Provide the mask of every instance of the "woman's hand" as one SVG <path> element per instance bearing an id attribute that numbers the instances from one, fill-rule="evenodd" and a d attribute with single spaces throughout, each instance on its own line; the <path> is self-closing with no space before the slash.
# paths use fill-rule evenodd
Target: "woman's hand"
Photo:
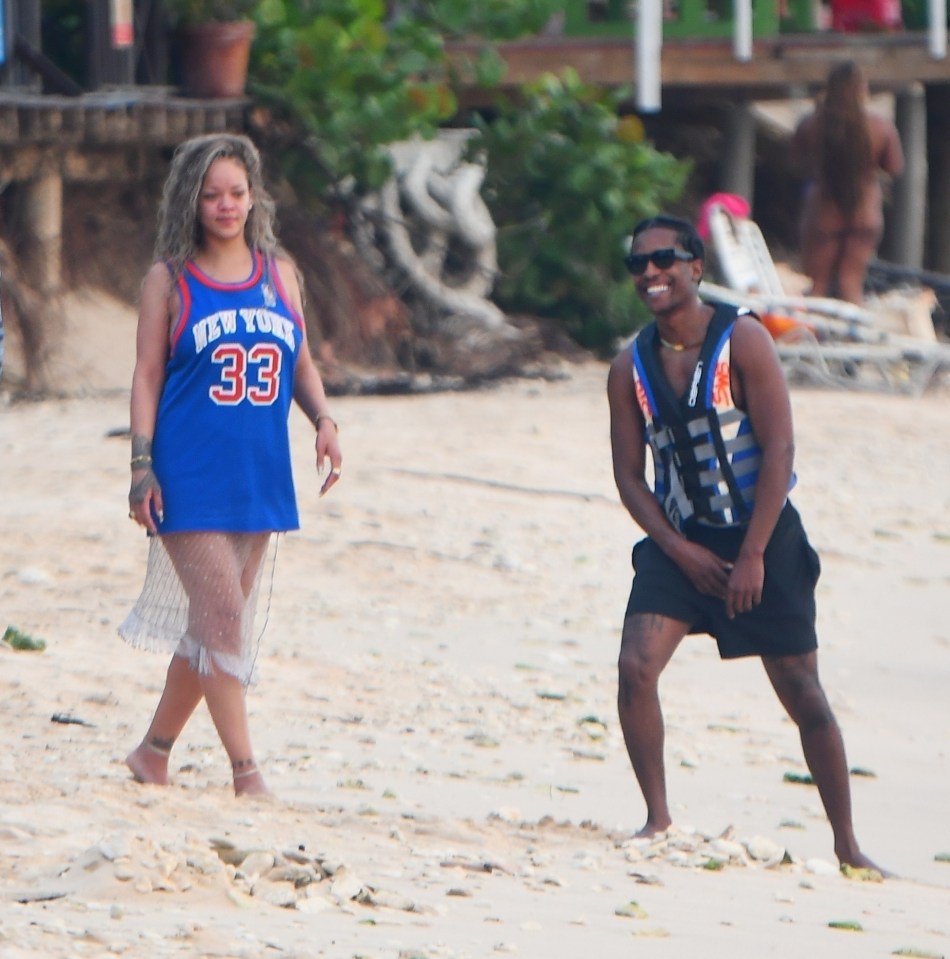
<path id="1" fill-rule="evenodd" d="M 149 533 L 154 534 L 158 532 L 155 522 L 156 515 L 159 521 L 163 521 L 163 500 L 161 488 L 151 467 L 132 470 L 129 497 L 129 517 L 146 528 Z"/>
<path id="2" fill-rule="evenodd" d="M 320 496 L 324 495 L 340 480 L 342 468 L 342 454 L 340 449 L 337 424 L 329 416 L 321 415 L 317 421 L 316 448 L 316 464 L 318 475 L 322 475 L 328 459 L 330 464 L 330 469 L 320 489 Z"/>

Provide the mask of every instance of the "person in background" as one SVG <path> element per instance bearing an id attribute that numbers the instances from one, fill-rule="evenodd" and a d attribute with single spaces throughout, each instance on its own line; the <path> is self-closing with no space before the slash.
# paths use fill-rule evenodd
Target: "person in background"
<path id="1" fill-rule="evenodd" d="M 818 676 L 815 591 L 821 564 L 787 495 L 794 484 L 792 411 L 787 386 L 772 339 L 754 315 L 731 306 L 705 304 L 697 294 L 705 263 L 705 247 L 691 223 L 662 214 L 636 225 L 627 261 L 638 295 L 654 318 L 613 361 L 607 379 L 614 475 L 622 503 L 646 536 L 633 547 L 634 577 L 623 626 L 619 662 L 618 712 L 628 754 L 646 803 L 646 822 L 637 835 L 651 837 L 671 827 L 663 754 L 665 730 L 658 690 L 660 676 L 687 633 L 707 633 L 716 639 L 721 659 L 758 656 L 779 700 L 798 727 L 804 755 L 832 827 L 835 851 L 843 867 L 876 868 L 859 847 L 853 828 L 849 776 L 842 736 Z M 648 445 L 655 465 L 652 489 L 646 478 Z"/>
<path id="2" fill-rule="evenodd" d="M 340 480 L 342 460 L 336 424 L 329 414 L 324 386 L 309 351 L 296 269 L 273 235 L 274 205 L 263 184 L 260 155 L 248 137 L 218 134 L 190 139 L 175 150 L 160 209 L 154 262 L 143 283 L 131 397 L 131 481 L 128 515 L 151 536 L 145 588 L 118 632 L 135 647 L 173 651 L 162 696 L 144 738 L 125 760 L 136 780 L 166 785 L 170 750 L 203 698 L 230 761 L 235 795 L 269 793 L 253 755 L 244 694 L 253 677 L 258 637 L 253 636 L 255 607 L 271 535 L 300 526 L 291 467 L 288 415 L 294 399 L 315 427 L 316 471 L 330 464 L 320 495 Z"/>
<path id="3" fill-rule="evenodd" d="M 832 67 L 817 107 L 799 122 L 792 139 L 792 160 L 806 180 L 800 227 L 800 245 L 803 271 L 812 279 L 812 296 L 833 296 L 859 305 L 864 302 L 864 283 L 869 262 L 876 252 L 884 227 L 882 176 L 897 177 L 903 172 L 904 158 L 898 130 L 890 120 L 867 109 L 868 86 L 861 68 L 850 60 Z"/>

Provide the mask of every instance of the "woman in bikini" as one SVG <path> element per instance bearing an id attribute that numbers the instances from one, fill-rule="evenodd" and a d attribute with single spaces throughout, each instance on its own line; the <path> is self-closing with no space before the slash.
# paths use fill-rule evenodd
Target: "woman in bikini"
<path id="1" fill-rule="evenodd" d="M 896 177 L 902 172 L 904 161 L 899 134 L 891 120 L 867 110 L 868 85 L 859 65 L 849 61 L 831 68 L 823 96 L 816 109 L 801 120 L 792 140 L 793 161 L 807 178 L 800 228 L 800 239 L 803 270 L 812 280 L 811 296 L 832 296 L 861 305 L 867 265 L 877 250 L 884 228 L 882 176 Z"/>

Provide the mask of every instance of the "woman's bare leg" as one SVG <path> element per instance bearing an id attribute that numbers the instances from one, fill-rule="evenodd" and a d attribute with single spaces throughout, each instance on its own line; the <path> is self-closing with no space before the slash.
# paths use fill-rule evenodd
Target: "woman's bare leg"
<path id="1" fill-rule="evenodd" d="M 811 278 L 812 284 L 809 295 L 817 297 L 825 297 L 831 295 L 836 263 L 840 253 L 838 237 L 834 234 L 825 233 L 814 226 L 806 223 L 801 230 L 801 244 L 802 268 L 805 274 Z"/>
<path id="2" fill-rule="evenodd" d="M 843 300 L 860 305 L 864 303 L 864 286 L 868 265 L 875 253 L 880 239 L 880 232 L 872 229 L 855 229 L 845 235 L 838 267 L 838 296 Z"/>
<path id="3" fill-rule="evenodd" d="M 254 761 L 246 709 L 245 687 L 240 680 L 221 669 L 216 656 L 241 658 L 244 607 L 267 547 L 268 533 L 248 538 L 211 533 L 176 534 L 165 537 L 164 543 L 189 598 L 189 634 L 205 649 L 210 673 L 196 673 L 186 661 L 174 657 L 160 704 L 145 740 L 127 759 L 135 777 L 147 782 L 167 782 L 167 756 L 157 751 L 174 741 L 203 695 L 216 728 L 231 762 L 235 795 L 257 795 L 269 792 Z M 246 547 L 244 558 L 235 547 L 243 540 Z"/>
<path id="4" fill-rule="evenodd" d="M 197 675 L 185 660 L 176 655 L 172 659 L 167 672 L 166 683 L 158 706 L 144 738 L 137 748 L 125 759 L 136 781 L 165 786 L 168 781 L 168 762 L 171 749 L 202 697 L 202 692 Z"/>

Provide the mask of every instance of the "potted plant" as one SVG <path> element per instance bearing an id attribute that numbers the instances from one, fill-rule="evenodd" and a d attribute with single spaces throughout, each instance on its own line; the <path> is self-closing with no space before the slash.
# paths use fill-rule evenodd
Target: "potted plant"
<path id="1" fill-rule="evenodd" d="M 255 31 L 255 24 L 251 17 L 257 5 L 256 0 L 166 0 L 166 6 L 176 30 L 179 46 L 183 90 L 189 96 L 205 98 L 238 98 L 244 95 L 251 44 Z"/>

